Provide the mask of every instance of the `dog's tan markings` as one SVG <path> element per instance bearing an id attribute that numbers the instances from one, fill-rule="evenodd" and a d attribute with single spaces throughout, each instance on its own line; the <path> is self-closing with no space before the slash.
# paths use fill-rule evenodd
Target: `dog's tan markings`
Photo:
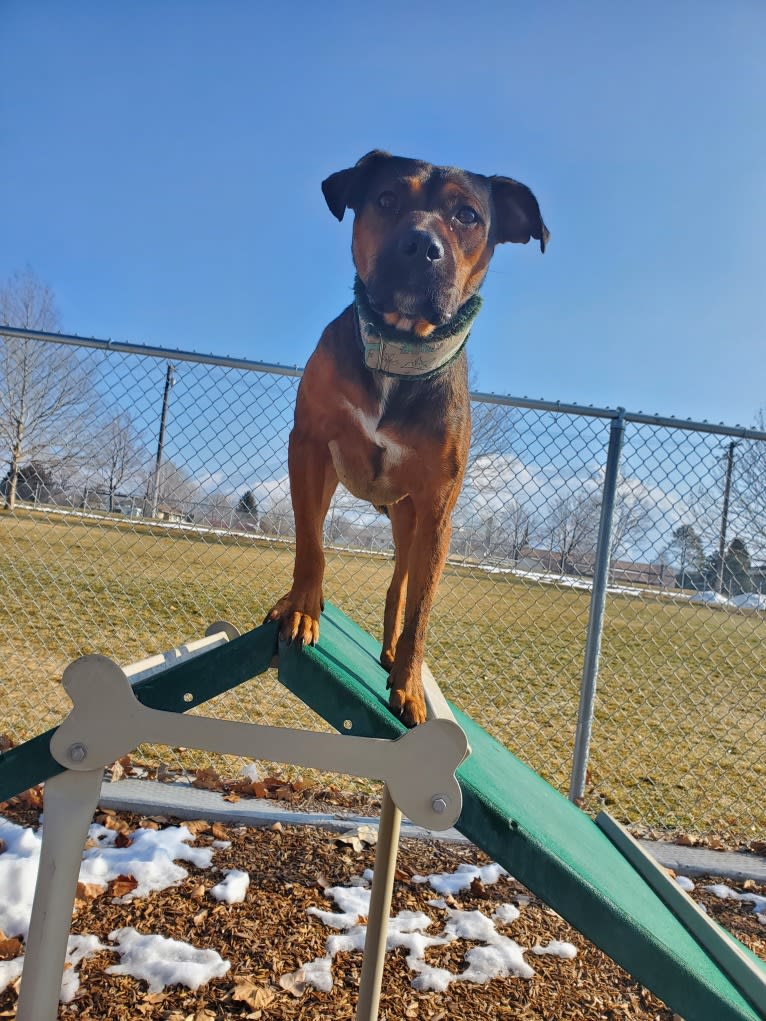
<path id="1" fill-rule="evenodd" d="M 404 177 L 402 182 L 408 191 L 414 196 L 418 196 L 422 191 L 424 184 L 424 180 L 419 176 L 414 175 Z"/>
<path id="2" fill-rule="evenodd" d="M 428 336 L 433 333 L 436 328 L 434 325 L 423 319 L 418 319 L 414 321 L 412 328 L 412 332 L 418 336 L 423 338 Z"/>

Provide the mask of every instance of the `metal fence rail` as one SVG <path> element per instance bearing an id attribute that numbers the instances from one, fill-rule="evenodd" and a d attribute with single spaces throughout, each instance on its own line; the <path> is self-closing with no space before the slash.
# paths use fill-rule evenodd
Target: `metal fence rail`
<path id="1" fill-rule="evenodd" d="M 764 798 L 766 583 L 766 432 L 623 411 L 475 394 L 472 453 L 454 520 L 452 550 L 430 626 L 428 661 L 448 696 L 548 779 L 592 809 L 604 804 L 628 821 L 701 831 L 724 829 L 745 839 L 766 825 Z M 18 742 L 63 719 L 67 703 L 57 679 L 74 656 L 98 651 L 126 663 L 200 633 L 209 620 L 225 617 L 242 629 L 253 626 L 289 584 L 294 533 L 286 469 L 287 442 L 299 370 L 184 352 L 1 327 L 0 340 L 0 499 L 10 507 L 0 513 L 0 706 L 7 736 Z M 376 635 L 380 632 L 391 550 L 387 520 L 339 488 L 328 514 L 326 595 Z M 215 711 L 231 718 L 307 723 L 303 709 L 268 682 L 252 683 L 220 701 Z"/>

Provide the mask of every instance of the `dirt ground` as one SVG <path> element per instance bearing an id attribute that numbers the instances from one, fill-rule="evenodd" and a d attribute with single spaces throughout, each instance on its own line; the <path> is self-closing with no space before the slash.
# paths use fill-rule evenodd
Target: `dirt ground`
<path id="1" fill-rule="evenodd" d="M 104 969 L 118 958 L 107 950 L 82 963 L 79 996 L 59 1010 L 60 1021 L 134 1021 L 141 1018 L 163 1021 L 213 1021 L 217 1019 L 261 1019 L 265 1021 L 354 1019 L 362 957 L 358 953 L 339 954 L 333 965 L 334 987 L 328 994 L 308 987 L 299 996 L 284 987 L 284 977 L 306 962 L 322 955 L 329 930 L 306 910 L 311 906 L 332 910 L 333 905 L 322 894 L 327 885 L 344 884 L 374 864 L 374 847 L 340 841 L 337 834 L 311 828 L 226 828 L 201 821 L 192 825 L 198 846 L 227 839 L 231 846 L 216 850 L 212 869 L 198 869 L 185 861 L 189 876 L 177 886 L 125 904 L 114 903 L 120 888 L 78 898 L 72 932 L 95 934 L 104 940 L 112 930 L 129 925 L 146 934 L 158 934 L 216 950 L 232 964 L 229 973 L 194 992 L 180 985 L 149 994 L 145 983 L 129 977 L 107 975 Z M 501 902 L 520 906 L 519 919 L 498 929 L 526 948 L 556 940 L 572 942 L 578 950 L 575 959 L 526 955 L 536 972 L 533 979 L 497 978 L 483 985 L 454 982 L 445 993 L 414 991 L 404 949 L 390 952 L 386 959 L 380 1020 L 466 1021 L 511 1018 L 523 1021 L 577 1021 L 581 1019 L 673 1021 L 674 1013 L 509 876 L 492 885 L 475 884 L 471 890 L 456 896 L 454 906 L 491 915 Z M 436 895 L 428 886 L 412 882 L 412 875 L 454 871 L 461 862 L 480 865 L 488 860 L 471 845 L 403 840 L 392 909 L 434 912 L 425 902 Z M 766 929 L 748 903 L 718 899 L 700 890 L 712 878 L 696 880 L 695 896 L 726 927 L 761 956 L 766 957 Z M 252 878 L 245 902 L 231 905 L 216 902 L 207 895 L 225 868 L 245 869 Z M 128 834 L 138 826 L 163 827 L 179 820 L 100 813 L 97 819 Z M 462 942 L 427 950 L 428 963 L 462 971 L 466 944 Z M 40 806 L 18 803 L 3 807 L 5 817 L 26 825 L 36 825 Z M 0 1018 L 14 1018 L 18 990 L 10 986 L 0 997 Z M 766 889 L 750 884 L 747 889 L 764 895 Z"/>

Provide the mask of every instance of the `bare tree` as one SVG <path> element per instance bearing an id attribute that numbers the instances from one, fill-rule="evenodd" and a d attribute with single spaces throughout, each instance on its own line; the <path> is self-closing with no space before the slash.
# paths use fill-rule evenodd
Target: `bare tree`
<path id="1" fill-rule="evenodd" d="M 612 525 L 612 557 L 617 558 L 631 543 L 635 543 L 636 537 L 645 534 L 652 522 L 653 503 L 640 485 L 628 479 L 620 478 L 617 488 Z"/>
<path id="2" fill-rule="evenodd" d="M 158 470 L 153 469 L 147 480 L 147 497 L 145 501 L 144 516 L 150 516 L 152 507 L 152 491 L 156 481 L 156 503 L 163 516 L 169 514 L 183 518 L 190 517 L 194 518 L 199 515 L 202 503 L 207 504 L 207 498 L 201 491 L 199 484 L 187 470 L 170 460 L 164 460 Z"/>
<path id="3" fill-rule="evenodd" d="M 201 506 L 204 523 L 215 528 L 232 528 L 235 510 L 234 497 L 220 489 L 208 494 Z"/>
<path id="4" fill-rule="evenodd" d="M 534 527 L 534 519 L 528 510 L 516 500 L 512 500 L 502 520 L 503 533 L 506 539 L 506 548 L 509 553 L 514 567 L 518 563 L 523 549 L 529 544 L 530 534 Z"/>
<path id="5" fill-rule="evenodd" d="M 596 542 L 600 511 L 600 494 L 596 491 L 584 489 L 579 492 L 562 493 L 553 503 L 548 521 L 549 538 L 552 552 L 558 552 L 560 575 L 573 571 L 578 557 L 581 561 L 594 553 Z"/>
<path id="6" fill-rule="evenodd" d="M 9 463 L 4 496 L 5 507 L 12 510 L 16 502 L 19 470 L 23 462 L 37 460 L 59 465 L 76 458 L 91 437 L 96 398 L 87 375 L 75 353 L 61 345 L 3 335 L 0 329 L 0 445 L 6 447 Z M 59 321 L 52 290 L 27 269 L 11 277 L 0 289 L 0 322 L 27 329 L 50 331 L 58 327 Z"/>
<path id="7" fill-rule="evenodd" d="M 99 432 L 99 445 L 95 466 L 96 474 L 106 487 L 108 494 L 108 509 L 111 513 L 115 508 L 115 496 L 120 488 L 132 482 L 137 482 L 141 469 L 145 467 L 148 453 L 142 448 L 130 414 L 120 413 L 106 422 Z"/>
<path id="8" fill-rule="evenodd" d="M 512 441 L 522 414 L 520 410 L 504 404 L 483 401 L 472 403 L 472 424 L 470 465 L 480 457 L 501 453 L 507 455 L 512 448 Z"/>

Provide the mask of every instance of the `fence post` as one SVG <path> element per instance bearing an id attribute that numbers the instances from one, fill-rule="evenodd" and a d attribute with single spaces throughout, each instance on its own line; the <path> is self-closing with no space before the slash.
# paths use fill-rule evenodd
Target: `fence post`
<path id="1" fill-rule="evenodd" d="M 586 642 L 569 795 L 570 801 L 578 801 L 584 793 L 590 746 L 607 585 L 609 579 L 614 511 L 625 426 L 625 409 L 619 408 L 611 423 L 603 490 Z"/>

